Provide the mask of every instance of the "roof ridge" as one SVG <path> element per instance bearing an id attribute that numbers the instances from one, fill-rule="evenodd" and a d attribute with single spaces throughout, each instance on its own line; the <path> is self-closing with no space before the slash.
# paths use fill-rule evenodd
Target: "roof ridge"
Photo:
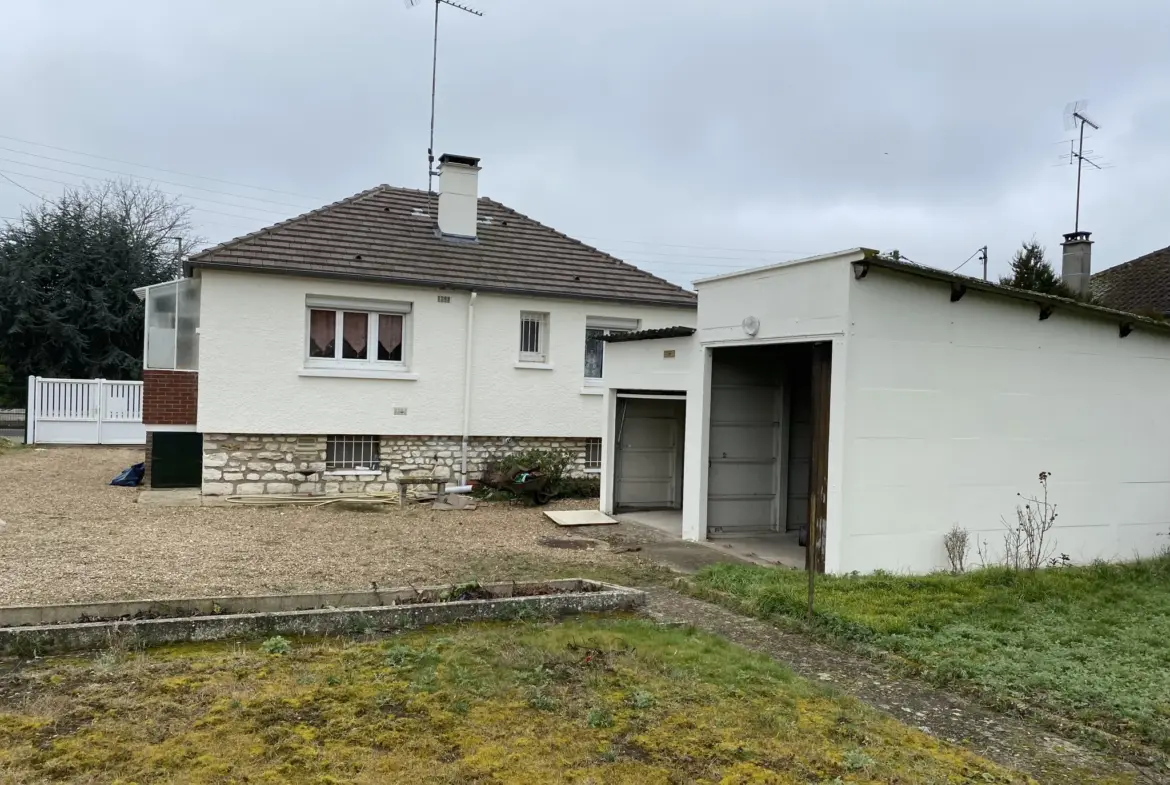
<path id="1" fill-rule="evenodd" d="M 697 297 L 696 293 L 691 291 L 629 263 L 607 252 L 583 242 L 510 207 L 488 197 L 480 197 L 480 198 L 552 232 L 560 237 L 608 259 L 620 266 L 636 272 L 644 277 L 652 279 L 657 282 L 665 284 L 681 292 Z"/>
<path id="2" fill-rule="evenodd" d="M 292 217 L 264 227 L 255 231 L 229 239 L 216 245 L 201 250 L 197 253 L 188 257 L 187 261 L 197 260 L 206 255 L 229 248 L 241 242 L 263 236 L 277 229 L 285 228 L 293 223 L 313 217 L 340 206 L 357 202 L 364 198 L 384 190 L 394 188 L 386 184 L 379 184 L 344 198 Z M 399 190 L 417 190 L 404 188 Z"/>

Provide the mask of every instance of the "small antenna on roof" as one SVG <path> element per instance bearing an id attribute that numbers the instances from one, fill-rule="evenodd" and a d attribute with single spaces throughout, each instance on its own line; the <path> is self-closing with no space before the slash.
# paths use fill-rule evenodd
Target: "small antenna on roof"
<path id="1" fill-rule="evenodd" d="M 1103 168 L 1097 162 L 1100 156 L 1092 156 L 1092 151 L 1085 151 L 1083 147 L 1085 127 L 1086 124 L 1097 131 L 1101 127 L 1086 115 L 1087 100 L 1080 100 L 1068 104 L 1065 109 L 1064 118 L 1065 129 L 1069 131 L 1078 130 L 1075 150 L 1072 146 L 1074 140 L 1070 140 L 1070 151 L 1068 155 L 1070 164 L 1075 162 L 1077 167 L 1076 205 L 1075 210 L 1074 233 L 1079 233 L 1079 220 L 1081 181 L 1083 165 L 1087 163 L 1099 170 Z"/>
<path id="2" fill-rule="evenodd" d="M 433 193 L 434 158 L 435 103 L 437 79 L 437 53 L 440 5 L 444 4 L 473 15 L 482 17 L 483 13 L 475 9 L 450 0 L 434 0 L 435 4 L 432 65 L 430 128 L 428 151 L 428 192 Z M 408 9 L 422 4 L 426 0 L 405 0 Z"/>

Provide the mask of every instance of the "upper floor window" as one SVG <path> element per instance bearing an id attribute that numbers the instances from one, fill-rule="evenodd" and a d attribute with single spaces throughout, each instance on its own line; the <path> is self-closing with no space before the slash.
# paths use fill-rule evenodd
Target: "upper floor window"
<path id="1" fill-rule="evenodd" d="M 521 312 L 520 325 L 520 336 L 519 361 L 531 363 L 548 363 L 549 314 L 545 312 L 527 312 Z"/>
<path id="2" fill-rule="evenodd" d="M 602 379 L 604 370 L 604 362 L 605 342 L 601 340 L 602 336 L 639 330 L 639 322 L 635 319 L 620 319 L 600 317 L 586 317 L 584 375 L 587 383 L 591 381 L 598 382 Z"/>
<path id="3" fill-rule="evenodd" d="M 411 303 L 317 297 L 309 297 L 308 302 L 307 353 L 306 366 L 373 367 L 406 367 Z"/>

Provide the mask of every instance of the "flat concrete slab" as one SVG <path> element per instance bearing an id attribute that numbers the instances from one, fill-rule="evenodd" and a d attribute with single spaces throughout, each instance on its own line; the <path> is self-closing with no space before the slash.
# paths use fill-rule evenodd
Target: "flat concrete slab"
<path id="1" fill-rule="evenodd" d="M 615 519 L 596 510 L 561 510 L 557 511 L 544 511 L 544 515 L 559 526 L 568 527 L 604 525 L 612 525 L 618 523 Z"/>
<path id="2" fill-rule="evenodd" d="M 203 506 L 203 497 L 199 488 L 184 488 L 182 489 L 144 489 L 140 491 L 137 500 L 139 504 L 150 506 L 169 507 Z"/>
<path id="3" fill-rule="evenodd" d="M 803 570 L 805 566 L 805 548 L 798 545 L 798 534 L 793 532 L 709 540 L 704 544 L 743 559 L 768 566 L 777 566 Z"/>
<path id="4" fill-rule="evenodd" d="M 617 514 L 618 521 L 637 524 L 658 530 L 677 538 L 682 538 L 682 510 L 650 510 Z"/>

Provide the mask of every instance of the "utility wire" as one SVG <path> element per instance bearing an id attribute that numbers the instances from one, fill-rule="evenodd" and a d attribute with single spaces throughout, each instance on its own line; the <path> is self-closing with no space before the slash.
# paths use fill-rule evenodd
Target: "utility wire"
<path id="1" fill-rule="evenodd" d="M 977 256 L 982 251 L 982 247 L 974 252 L 963 262 L 958 266 L 951 271 L 952 273 L 956 272 Z"/>
<path id="2" fill-rule="evenodd" d="M 171 192 L 163 191 L 172 195 L 192 199 L 200 199 L 208 202 L 250 210 L 270 213 L 287 217 L 288 211 L 277 211 L 270 208 L 252 206 L 243 204 L 224 202 L 200 196 L 193 196 L 186 194 L 175 194 Z M 4 162 L 51 172 L 89 179 L 105 179 L 71 171 L 58 169 L 8 158 L 0 157 L 0 161 Z M 101 170 L 128 177 L 133 180 L 151 183 L 161 183 L 182 188 L 190 188 L 200 190 L 211 190 L 175 182 L 146 177 L 137 176 L 123 172 L 115 172 L 111 170 Z M 298 210 L 307 211 L 307 209 L 300 206 L 288 205 Z M 235 194 L 226 194 L 230 196 L 238 196 Z M 225 193 L 223 192 L 213 191 L 213 193 Z M 34 175 L 25 175 L 31 177 Z"/>
<path id="3" fill-rule="evenodd" d="M 0 177 L 2 177 L 10 183 L 42 201 L 46 201 L 42 195 L 36 193 L 9 177 L 7 173 L 0 171 Z"/>
<path id="4" fill-rule="evenodd" d="M 76 188 L 79 183 L 71 183 L 44 177 L 17 172 L 8 172 L 0 169 L 0 175 L 14 184 L 20 186 L 9 178 L 6 174 L 16 174 L 23 177 L 27 177 L 70 187 Z M 239 220 L 253 220 L 260 221 L 269 220 L 260 217 L 243 215 L 236 213 L 227 213 L 193 205 L 192 209 L 202 212 L 229 217 Z M 183 196 L 164 191 L 159 191 L 172 196 Z M 38 198 L 45 201 L 44 197 L 29 191 Z M 203 197 L 190 197 L 200 199 Z"/>
<path id="5" fill-rule="evenodd" d="M 147 169 L 151 169 L 181 176 L 194 178 L 252 189 L 293 196 L 312 201 L 324 201 L 319 197 L 312 196 L 260 186 L 247 184 L 201 175 L 142 164 L 134 162 L 41 143 L 6 135 L 0 134 L 0 139 L 8 140 L 45 148 L 137 167 Z"/>
<path id="6" fill-rule="evenodd" d="M 97 166 L 24 151 L 7 147 L 0 146 L 0 150 L 56 162 L 134 178 L 147 179 L 144 175 L 130 173 Z M 295 204 L 208 188 L 183 183 L 179 183 L 150 177 L 151 181 L 218 194 L 258 201 L 289 207 L 300 210 L 306 209 L 301 205 Z M 0 160 L 34 167 L 38 165 L 17 160 L 5 158 L 0 158 Z M 38 167 L 48 169 L 52 171 L 61 171 L 50 169 L 46 167 Z"/>

